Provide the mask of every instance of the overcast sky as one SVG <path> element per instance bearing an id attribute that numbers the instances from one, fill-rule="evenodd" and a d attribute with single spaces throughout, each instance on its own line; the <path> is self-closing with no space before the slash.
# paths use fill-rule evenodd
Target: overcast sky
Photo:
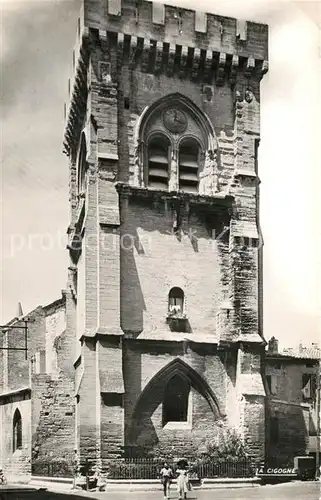
<path id="1" fill-rule="evenodd" d="M 317 341 L 320 336 L 321 263 L 320 228 L 320 142 L 321 138 L 320 115 L 320 60 L 320 2 L 299 2 L 264 0 L 198 0 L 197 5 L 200 10 L 267 23 L 270 27 L 270 70 L 262 81 L 261 120 L 261 142 L 259 156 L 259 174 L 261 181 L 261 221 L 264 238 L 264 333 L 267 338 L 276 335 L 284 346 Z M 63 110 L 74 42 L 79 4 L 78 0 L 1 0 L 2 20 L 2 80 L 3 98 L 1 123 L 2 175 L 2 278 L 1 323 L 15 317 L 17 301 L 21 301 L 25 313 L 39 305 L 44 305 L 59 297 L 61 289 L 65 288 L 68 259 L 64 238 L 69 219 L 68 196 L 68 164 L 62 152 Z M 195 0 L 166 1 L 166 3 L 195 9 Z"/>

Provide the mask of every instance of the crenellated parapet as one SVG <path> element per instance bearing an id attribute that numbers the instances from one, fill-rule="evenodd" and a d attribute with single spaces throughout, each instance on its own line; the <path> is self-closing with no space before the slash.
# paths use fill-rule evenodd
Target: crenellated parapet
<path id="1" fill-rule="evenodd" d="M 70 157 L 76 145 L 85 116 L 85 112 L 88 92 L 92 82 L 88 81 L 89 75 L 89 64 L 93 50 L 101 60 L 95 71 L 98 82 L 107 85 L 112 81 L 116 82 L 120 73 L 119 68 L 125 65 L 130 70 L 136 69 L 150 75 L 164 74 L 216 86 L 228 85 L 237 88 L 238 74 L 243 82 L 251 80 L 259 82 L 268 69 L 268 26 L 263 24 L 248 22 L 222 16 L 169 6 L 154 2 L 126 0 L 82 0 L 81 12 L 78 21 L 77 41 L 73 54 L 72 75 L 68 82 L 68 94 L 65 107 L 66 124 L 64 142 L 65 151 Z"/>
<path id="2" fill-rule="evenodd" d="M 268 26 L 262 24 L 237 20 L 232 18 L 166 5 L 159 3 L 143 1 L 138 2 L 131 0 L 92 0 L 84 3 L 84 23 L 86 27 L 106 31 L 121 33 L 125 35 L 134 35 L 141 39 L 160 41 L 171 45 L 175 45 L 202 50 L 209 50 L 247 58 L 251 56 L 258 60 L 268 60 L 267 44 L 268 36 Z"/>

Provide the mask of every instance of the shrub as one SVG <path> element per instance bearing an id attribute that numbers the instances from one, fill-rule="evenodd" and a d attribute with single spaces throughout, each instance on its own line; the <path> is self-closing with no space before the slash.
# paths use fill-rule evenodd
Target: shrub
<path id="1" fill-rule="evenodd" d="M 223 429 L 220 434 L 210 441 L 204 442 L 204 450 L 195 457 L 203 462 L 235 462 L 241 459 L 249 458 L 249 453 L 247 447 L 239 435 L 235 430 Z"/>

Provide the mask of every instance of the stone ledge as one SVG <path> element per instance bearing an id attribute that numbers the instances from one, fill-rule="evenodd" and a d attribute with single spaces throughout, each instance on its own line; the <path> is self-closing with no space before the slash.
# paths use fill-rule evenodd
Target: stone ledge
<path id="1" fill-rule="evenodd" d="M 145 332 L 145 331 L 135 334 L 125 334 L 125 339 L 141 341 L 147 340 L 150 341 L 164 341 L 181 343 L 185 342 L 190 343 L 199 343 L 218 344 L 218 336 L 215 334 L 199 334 L 180 332 L 172 332 L 168 330 L 156 330 L 151 332 Z"/>
<path id="2" fill-rule="evenodd" d="M 115 491 L 160 491 L 161 487 L 159 479 L 153 480 L 124 480 L 113 480 L 111 479 L 106 481 L 105 486 L 105 490 L 110 492 Z M 245 488 L 250 485 L 255 486 L 259 486 L 261 483 L 261 479 L 256 477 L 251 478 L 217 478 L 209 479 L 205 478 L 201 480 L 201 486 L 193 486 L 193 490 L 224 488 Z M 29 485 L 33 485 L 38 487 L 47 487 L 49 490 L 54 491 L 54 489 L 68 491 L 79 492 L 82 490 L 72 489 L 73 479 L 65 478 L 32 477 Z M 176 480 L 173 480 L 172 484 L 176 486 Z M 81 492 L 86 496 L 86 492 Z"/>

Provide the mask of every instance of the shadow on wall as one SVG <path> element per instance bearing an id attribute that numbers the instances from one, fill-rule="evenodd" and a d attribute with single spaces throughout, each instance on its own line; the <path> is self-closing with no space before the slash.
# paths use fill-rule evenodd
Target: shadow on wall
<path id="1" fill-rule="evenodd" d="M 121 289 L 120 298 L 120 315 L 122 322 L 121 327 L 125 333 L 130 333 L 135 336 L 142 332 L 144 328 L 144 311 L 146 311 L 146 306 L 139 277 L 134 254 L 136 250 L 140 254 L 145 253 L 142 245 L 138 237 L 137 230 L 135 227 L 134 231 L 122 233 L 122 236 L 126 234 L 130 234 L 134 241 L 134 247 L 132 246 L 125 249 L 120 251 L 120 262 L 121 268 L 120 285 Z M 130 330 L 127 329 L 129 322 L 126 323 L 126 318 L 130 318 Z M 124 237 L 123 240 L 123 244 L 126 248 L 126 242 Z"/>
<path id="2" fill-rule="evenodd" d="M 143 278 L 147 279 L 146 272 L 155 285 L 159 279 L 159 284 L 163 286 L 162 268 L 173 276 L 177 274 L 181 277 L 197 276 L 196 270 L 199 269 L 199 280 L 203 279 L 201 273 L 210 272 L 210 268 L 206 271 L 204 267 L 204 256 L 208 254 L 212 260 L 211 251 L 213 245 L 213 263 L 217 262 L 221 269 L 220 278 L 222 285 L 222 301 L 229 283 L 228 272 L 229 267 L 228 252 L 228 213 L 215 214 L 207 212 L 205 208 L 193 210 L 192 214 L 185 214 L 186 218 L 182 223 L 184 238 L 188 238 L 191 249 L 190 253 L 185 240 L 181 247 L 169 239 L 178 237 L 175 231 L 175 202 L 162 200 L 154 204 L 152 209 L 149 201 L 139 199 L 129 205 L 124 204 L 121 209 L 121 249 L 120 253 L 121 273 L 121 298 L 120 302 L 121 316 L 121 327 L 127 334 L 137 335 L 144 330 L 144 313 L 146 313 L 145 289 L 142 288 Z M 195 326 L 186 321 L 183 330 L 187 333 L 191 333 Z M 182 267 L 181 258 L 186 255 L 188 259 L 185 268 Z M 167 306 L 164 301 L 164 329 L 168 328 L 165 321 Z M 150 295 L 150 290 L 144 285 Z M 203 247 L 205 253 L 200 252 Z M 177 330 L 174 324 L 173 329 Z"/>

